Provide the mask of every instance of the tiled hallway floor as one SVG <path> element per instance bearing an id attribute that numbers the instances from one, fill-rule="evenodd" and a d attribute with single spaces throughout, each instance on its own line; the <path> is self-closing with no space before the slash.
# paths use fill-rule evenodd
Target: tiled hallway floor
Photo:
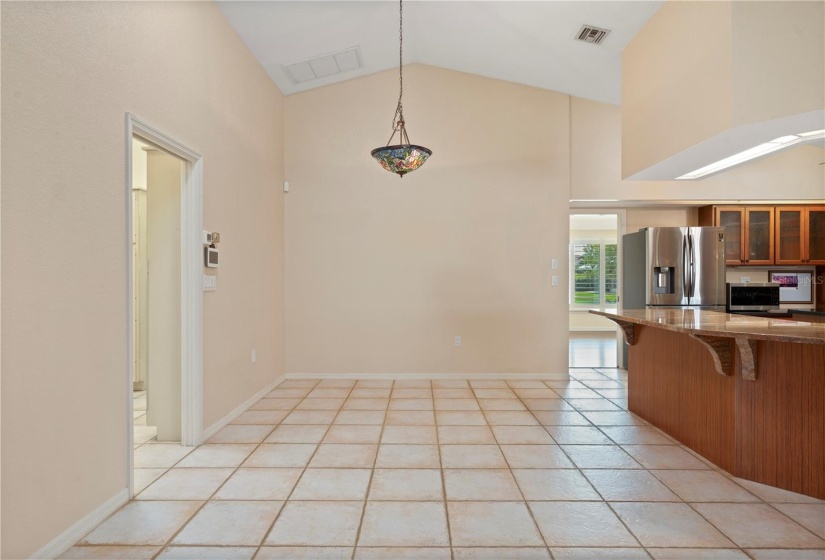
<path id="1" fill-rule="evenodd" d="M 134 452 L 143 491 L 70 550 L 62 558 L 321 559 L 534 559 L 739 558 L 803 560 L 825 558 L 825 502 L 733 478 L 626 411 L 625 372 L 613 369 L 576 369 L 568 381 L 425 381 L 287 380 L 196 451 L 172 444 L 146 443 Z"/>

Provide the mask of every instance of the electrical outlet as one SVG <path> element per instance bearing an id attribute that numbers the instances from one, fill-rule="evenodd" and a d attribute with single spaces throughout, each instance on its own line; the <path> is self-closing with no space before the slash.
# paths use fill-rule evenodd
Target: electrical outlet
<path id="1" fill-rule="evenodd" d="M 559 277 L 555 275 L 554 274 L 551 278 L 551 283 L 553 286 L 557 286 L 559 283 Z"/>
<path id="2" fill-rule="evenodd" d="M 254 349 L 252 350 L 251 351 L 251 363 L 255 364 L 257 360 L 256 350 Z"/>
<path id="3" fill-rule="evenodd" d="M 748 276 L 741 276 L 740 278 L 740 282 L 742 283 L 746 283 L 750 282 L 750 277 Z"/>
<path id="4" fill-rule="evenodd" d="M 455 336 L 454 344 L 456 347 L 460 347 L 462 342 L 461 337 L 462 336 Z"/>
<path id="5" fill-rule="evenodd" d="M 216 275 L 203 275 L 203 283 L 202 288 L 204 292 L 209 291 L 215 291 L 217 288 L 217 279 Z"/>

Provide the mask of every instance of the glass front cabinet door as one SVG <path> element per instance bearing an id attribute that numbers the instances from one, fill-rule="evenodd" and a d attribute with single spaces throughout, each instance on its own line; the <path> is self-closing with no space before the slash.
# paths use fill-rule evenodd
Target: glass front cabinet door
<path id="1" fill-rule="evenodd" d="M 774 263 L 774 207 L 745 207 L 745 235 L 744 246 L 745 250 L 744 263 L 750 265 L 769 265 Z"/>
<path id="2" fill-rule="evenodd" d="M 806 207 L 804 232 L 805 236 L 805 264 L 818 265 L 825 265 L 825 206 L 810 206 Z"/>
<path id="3" fill-rule="evenodd" d="M 745 231 L 744 226 L 745 211 L 744 207 L 716 207 L 714 223 L 718 226 L 725 228 L 725 257 L 727 265 L 739 265 L 744 264 L 744 235 Z"/>
<path id="4" fill-rule="evenodd" d="M 806 207 L 776 207 L 775 241 L 776 245 L 775 264 L 788 265 L 801 264 L 805 263 L 804 248 Z"/>

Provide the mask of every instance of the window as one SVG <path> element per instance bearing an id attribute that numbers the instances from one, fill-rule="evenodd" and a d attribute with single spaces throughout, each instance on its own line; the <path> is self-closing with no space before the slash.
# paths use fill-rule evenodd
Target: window
<path id="1" fill-rule="evenodd" d="M 615 239 L 575 239 L 571 244 L 570 264 L 571 262 L 570 303 L 571 308 L 602 309 L 617 307 L 617 243 Z"/>

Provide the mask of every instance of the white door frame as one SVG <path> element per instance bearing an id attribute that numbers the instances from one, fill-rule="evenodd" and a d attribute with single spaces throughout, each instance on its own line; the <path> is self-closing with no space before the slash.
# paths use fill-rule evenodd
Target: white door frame
<path id="1" fill-rule="evenodd" d="M 203 159 L 200 154 L 154 128 L 128 112 L 126 118 L 126 163 L 127 278 L 128 286 L 127 302 L 128 324 L 127 343 L 128 347 L 126 384 L 128 436 L 127 440 L 129 495 L 133 497 L 134 487 L 133 475 L 134 455 L 133 410 L 134 348 L 134 315 L 133 296 L 134 288 L 132 245 L 132 138 L 136 136 L 185 161 L 184 178 L 181 193 L 181 409 L 182 446 L 200 445 L 203 431 L 202 409 L 203 357 L 202 322 L 203 311 L 202 282 L 203 252 L 202 248 L 203 214 Z"/>

